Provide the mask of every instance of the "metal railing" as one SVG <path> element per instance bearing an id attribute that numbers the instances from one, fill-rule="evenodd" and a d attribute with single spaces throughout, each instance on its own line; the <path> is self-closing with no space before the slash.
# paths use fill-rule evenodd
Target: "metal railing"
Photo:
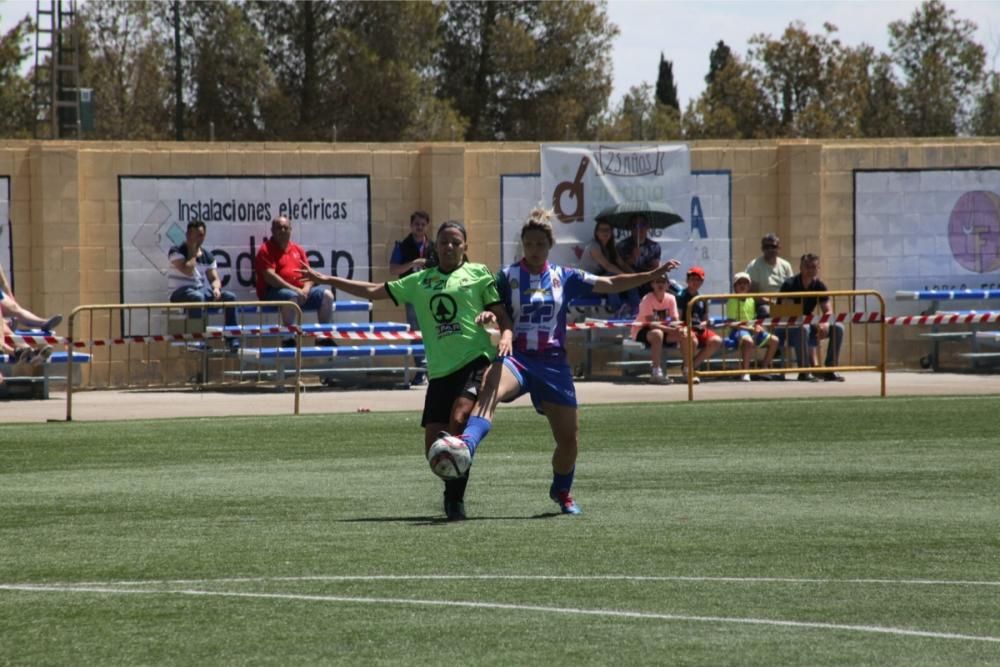
<path id="1" fill-rule="evenodd" d="M 886 340 L 885 299 L 876 290 L 835 290 L 829 291 L 762 293 L 699 294 L 689 302 L 683 315 L 689 343 L 683 345 L 684 366 L 687 370 L 688 400 L 694 401 L 694 381 L 696 377 L 727 377 L 745 375 L 781 374 L 810 372 L 818 370 L 826 373 L 845 372 L 878 371 L 881 375 L 880 396 L 886 397 Z M 769 318 L 764 318 L 770 328 L 782 328 L 787 331 L 783 337 L 782 368 L 768 368 L 701 370 L 692 368 L 698 342 L 691 335 L 693 306 L 700 302 L 722 302 L 723 306 L 731 298 L 767 299 L 773 301 Z M 809 298 L 822 299 L 831 298 L 831 315 L 827 318 L 831 324 L 838 321 L 846 325 L 862 325 L 864 356 L 862 363 L 854 364 L 854 326 L 844 326 L 849 363 L 841 365 L 841 358 L 836 366 L 788 366 L 791 351 L 789 329 L 800 327 L 797 359 L 801 362 L 799 355 L 809 350 L 805 327 L 815 325 L 802 322 L 807 316 L 803 314 L 803 305 L 788 300 Z M 879 326 L 880 337 L 878 342 L 879 358 L 877 363 L 871 363 L 869 357 L 871 343 L 869 332 L 872 324 Z M 849 298 L 850 310 L 837 313 L 837 298 Z M 869 311 L 869 297 L 878 303 L 878 311 Z M 822 321 L 823 315 L 812 315 L 810 319 Z M 861 312 L 855 309 L 859 298 L 862 302 Z M 842 355 L 845 340 L 840 342 Z M 840 314 L 852 316 L 838 319 Z M 710 304 L 705 309 L 710 316 Z"/>
<path id="2" fill-rule="evenodd" d="M 297 303 L 289 301 L 235 301 L 231 302 L 169 302 L 130 304 L 104 304 L 82 305 L 72 311 L 68 319 L 67 347 L 69 351 L 85 349 L 91 357 L 90 381 L 87 387 L 78 387 L 75 391 L 127 388 L 163 388 L 194 385 L 200 388 L 211 388 L 213 384 L 207 381 L 207 343 L 212 340 L 240 339 L 241 335 L 221 331 L 208 333 L 201 331 L 163 332 L 170 313 L 183 311 L 186 319 L 191 311 L 238 309 L 252 307 L 262 314 L 264 309 L 293 310 L 295 319 L 295 333 L 289 332 L 289 337 L 295 338 L 294 389 L 294 415 L 300 414 L 301 338 L 302 310 Z M 160 367 L 160 382 L 151 382 L 148 374 L 144 384 L 133 383 L 133 363 L 141 362 L 150 368 L 154 365 L 154 345 L 170 345 L 190 341 L 203 342 L 202 373 L 198 382 L 185 381 L 179 384 L 166 382 L 163 359 L 155 359 Z M 93 383 L 95 351 L 108 349 L 106 385 L 98 387 Z M 72 421 L 74 388 L 73 384 L 73 355 L 69 353 L 67 363 L 66 421 Z M 111 350 L 121 346 L 127 351 L 124 363 L 124 383 L 114 383 L 114 362 Z M 143 355 L 139 358 L 133 355 L 133 346 L 144 345 Z M 83 331 L 78 331 L 79 319 L 85 317 L 87 321 Z M 218 386 L 232 386 L 239 383 L 218 382 Z"/>

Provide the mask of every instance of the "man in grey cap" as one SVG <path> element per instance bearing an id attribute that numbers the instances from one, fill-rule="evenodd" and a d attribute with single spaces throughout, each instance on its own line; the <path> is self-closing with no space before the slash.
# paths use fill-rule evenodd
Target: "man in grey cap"
<path id="1" fill-rule="evenodd" d="M 750 262 L 744 271 L 750 275 L 751 283 L 751 292 L 760 293 L 775 293 L 779 291 L 783 282 L 793 276 L 794 272 L 790 263 L 779 256 L 780 240 L 776 234 L 768 233 L 762 238 L 761 243 L 762 254 Z M 768 317 L 770 313 L 769 305 L 771 300 L 762 298 L 758 302 L 758 317 Z"/>

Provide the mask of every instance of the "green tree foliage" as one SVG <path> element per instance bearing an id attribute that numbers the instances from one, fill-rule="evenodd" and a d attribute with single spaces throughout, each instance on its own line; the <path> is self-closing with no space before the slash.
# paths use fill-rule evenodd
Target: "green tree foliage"
<path id="1" fill-rule="evenodd" d="M 342 35 L 339 27 L 335 3 L 325 0 L 273 2 L 257 1 L 249 3 L 248 13 L 265 42 L 267 61 L 278 88 L 277 96 L 264 111 L 269 134 L 289 140 L 329 138 L 334 99 L 328 88 L 338 75 L 339 46 Z"/>
<path id="2" fill-rule="evenodd" d="M 863 72 L 864 100 L 859 121 L 860 136 L 885 138 L 905 136 L 905 125 L 902 113 L 899 85 L 893 73 L 891 58 L 885 54 L 875 55 L 867 52 L 868 65 Z"/>
<path id="3" fill-rule="evenodd" d="M 752 69 L 731 53 L 724 43 L 720 42 L 713 52 L 711 60 L 715 69 L 710 75 L 712 80 L 699 98 L 688 105 L 682 120 L 684 136 L 690 139 L 734 138 L 751 139 L 775 136 L 778 124 L 774 110 Z"/>
<path id="4" fill-rule="evenodd" d="M 388 141 L 397 139 L 415 123 L 418 110 L 432 126 L 435 118 L 449 120 L 447 110 L 432 102 L 432 86 L 428 84 L 436 42 L 435 36 L 441 13 L 440 7 L 431 3 L 409 2 L 341 2 L 337 4 L 340 28 L 337 75 L 326 86 L 334 102 L 330 115 L 347 138 L 364 141 Z"/>
<path id="5" fill-rule="evenodd" d="M 438 97 L 452 101 L 459 114 L 468 119 L 467 140 L 521 139 L 542 140 L 586 135 L 604 110 L 611 90 L 610 48 L 618 29 L 608 21 L 604 2 L 571 2 L 563 0 L 548 2 L 507 2 L 459 0 L 446 3 L 442 29 L 443 40 L 437 63 Z"/>
<path id="6" fill-rule="evenodd" d="M 82 5 L 81 13 L 81 84 L 93 89 L 95 116 L 95 139 L 159 139 L 171 136 L 171 82 L 165 66 L 170 60 L 164 42 L 158 37 L 151 3 L 146 1 L 124 2 L 105 0 L 93 0 Z"/>
<path id="7" fill-rule="evenodd" d="M 710 62 L 709 71 L 705 78 L 705 83 L 710 85 L 714 82 L 717 74 L 721 69 L 727 65 L 732 58 L 732 53 L 730 48 L 724 41 L 719 40 L 714 48 L 710 53 Z"/>
<path id="8" fill-rule="evenodd" d="M 274 96 L 276 87 L 266 60 L 263 38 L 254 28 L 246 12 L 246 5 L 223 2 L 180 2 L 182 75 L 187 112 L 184 119 L 185 127 L 190 128 L 187 138 L 206 140 L 213 136 L 220 140 L 257 140 L 270 138 L 263 123 L 262 110 Z M 157 36 L 170 56 L 164 68 L 167 78 L 174 81 L 173 3 L 155 3 L 159 31 Z M 176 104 L 171 94 L 170 107 Z"/>
<path id="9" fill-rule="evenodd" d="M 668 106 L 673 108 L 679 112 L 680 107 L 677 88 L 673 74 L 673 63 L 665 59 L 663 53 L 661 52 L 658 74 L 656 85 L 656 101 L 660 104 Z"/>
<path id="10" fill-rule="evenodd" d="M 387 141 L 403 138 L 444 138 L 454 127 L 461 131 L 465 124 L 444 101 L 434 99 L 432 64 L 442 10 L 438 4 L 409 2 L 303 1 L 290 2 L 252 2 L 249 12 L 266 45 L 267 60 L 278 87 L 272 103 L 263 105 L 263 118 L 269 133 L 277 137 L 328 141 L 336 131 L 338 140 Z"/>
<path id="11" fill-rule="evenodd" d="M 603 0 L 538 2 L 362 2 L 355 0 L 280 0 L 275 2 L 224 0 L 208 3 L 180 0 L 182 100 L 176 99 L 173 2 L 91 0 L 81 6 L 81 84 L 94 89 L 97 138 L 156 139 L 174 136 L 174 110 L 182 105 L 189 138 L 207 139 L 213 127 L 216 139 L 339 140 L 379 141 L 520 138 L 554 139 L 589 136 L 601 120 L 611 90 L 610 48 L 618 29 L 608 21 Z M 16 85 L 4 85 L 3 94 L 12 98 Z"/>
<path id="12" fill-rule="evenodd" d="M 617 107 L 603 117 L 594 134 L 603 140 L 608 141 L 677 140 L 681 138 L 680 113 L 676 108 L 660 103 L 654 94 L 654 89 L 647 83 L 630 88 Z"/>
<path id="13" fill-rule="evenodd" d="M 6 33 L 0 37 L 0 137 L 30 137 L 33 130 L 33 110 L 31 85 L 20 73 L 21 65 L 31 53 L 25 45 L 26 37 L 31 33 L 33 26 L 30 18 L 25 17 Z"/>
<path id="14" fill-rule="evenodd" d="M 792 22 L 778 40 L 768 35 L 760 34 L 751 37 L 750 59 L 756 75 L 780 120 L 780 135 L 795 137 L 851 137 L 860 135 L 860 118 L 866 100 L 864 82 L 870 56 L 870 47 L 863 45 L 857 49 L 846 47 L 834 37 L 838 28 L 826 23 L 822 35 L 811 35 L 801 22 Z"/>
<path id="15" fill-rule="evenodd" d="M 890 50 L 894 61 L 904 75 L 906 81 L 901 90 L 901 104 L 908 134 L 912 136 L 951 136 L 963 129 L 968 118 L 970 94 L 981 81 L 985 59 L 985 49 L 972 39 L 977 26 L 971 21 L 956 18 L 955 11 L 948 8 L 939 0 L 926 0 L 911 16 L 909 21 L 896 21 L 889 24 Z"/>
<path id="16" fill-rule="evenodd" d="M 972 119 L 971 128 L 973 134 L 979 136 L 1000 136 L 1000 72 L 992 72 L 987 78 L 987 83 L 977 100 Z"/>

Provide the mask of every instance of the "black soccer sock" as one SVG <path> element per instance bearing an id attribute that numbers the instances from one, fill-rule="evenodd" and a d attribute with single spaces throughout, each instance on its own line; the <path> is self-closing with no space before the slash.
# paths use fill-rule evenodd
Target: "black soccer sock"
<path id="1" fill-rule="evenodd" d="M 464 501 L 464 497 L 469 478 L 469 470 L 463 476 L 458 478 L 445 480 L 445 500 Z"/>

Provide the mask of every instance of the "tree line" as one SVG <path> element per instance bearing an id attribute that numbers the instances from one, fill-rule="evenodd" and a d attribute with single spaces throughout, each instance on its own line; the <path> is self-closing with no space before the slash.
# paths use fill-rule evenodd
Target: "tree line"
<path id="1" fill-rule="evenodd" d="M 165 139 L 255 141 L 479 141 L 638 140 L 943 136 L 1000 134 L 1000 74 L 986 67 L 986 50 L 972 38 L 977 27 L 938 0 L 927 0 L 909 17 L 889 24 L 889 53 L 879 53 L 866 44 L 852 47 L 839 42 L 836 26 L 826 24 L 821 34 L 810 34 L 800 22 L 791 23 L 779 37 L 755 34 L 742 56 L 720 40 L 708 54 L 705 91 L 681 109 L 670 62 L 661 52 L 656 84 L 633 87 L 618 103 L 612 103 L 611 51 L 619 29 L 610 21 L 604 0 L 507 2 L 466 0 L 430 2 L 366 2 L 358 0 L 223 0 L 214 2 L 89 0 L 81 5 L 76 24 L 81 87 L 93 89 L 95 127 L 85 138 L 126 140 Z M 32 73 L 22 74 L 34 25 L 28 16 L 0 38 L 0 137 L 31 137 L 36 113 L 32 98 Z"/>

